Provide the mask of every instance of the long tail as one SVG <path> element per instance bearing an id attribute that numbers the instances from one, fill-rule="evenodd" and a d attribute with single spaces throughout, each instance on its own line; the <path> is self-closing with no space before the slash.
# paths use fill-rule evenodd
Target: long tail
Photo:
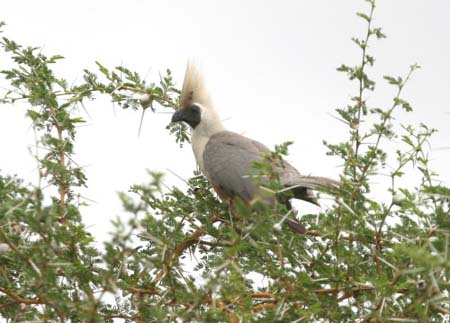
<path id="1" fill-rule="evenodd" d="M 328 178 L 324 177 L 310 176 L 305 176 L 300 175 L 290 178 L 289 182 L 283 183 L 285 188 L 277 192 L 279 196 L 289 196 L 290 192 L 291 197 L 309 202 L 314 204 L 320 206 L 315 194 L 314 195 L 314 191 L 322 191 L 326 192 L 330 194 L 336 194 L 337 190 L 342 186 L 341 182 Z"/>
<path id="2" fill-rule="evenodd" d="M 306 229 L 302 224 L 295 220 L 291 219 L 286 219 L 285 224 L 294 232 L 302 235 L 306 233 L 307 230 Z"/>
<path id="3" fill-rule="evenodd" d="M 290 182 L 291 186 L 285 184 L 285 188 L 280 191 L 278 191 L 279 199 L 287 204 L 289 208 L 291 206 L 290 202 L 282 197 L 285 192 L 288 197 L 290 192 L 292 194 L 286 199 L 293 198 L 300 199 L 314 204 L 320 206 L 316 196 L 313 191 L 324 191 L 331 194 L 336 193 L 338 189 L 342 186 L 341 182 L 326 177 L 308 176 L 304 176 L 298 175 Z M 305 234 L 307 231 L 303 224 L 293 219 L 287 219 L 286 222 L 287 226 L 294 232 L 301 234 Z"/>
<path id="4" fill-rule="evenodd" d="M 319 191 L 323 190 L 326 191 L 335 192 L 338 188 L 342 186 L 341 182 L 328 178 L 324 177 L 310 176 L 297 176 L 289 182 L 291 183 L 285 183 L 285 189 L 284 189 L 278 193 L 282 193 L 284 191 L 294 190 L 299 188 L 303 188 L 315 190 Z"/>

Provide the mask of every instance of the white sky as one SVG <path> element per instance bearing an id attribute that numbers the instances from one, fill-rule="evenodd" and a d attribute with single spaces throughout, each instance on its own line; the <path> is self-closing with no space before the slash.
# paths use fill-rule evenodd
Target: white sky
<path id="1" fill-rule="evenodd" d="M 333 117 L 335 108 L 345 106 L 357 88 L 334 69 L 342 63 L 353 65 L 360 61 L 359 52 L 349 38 L 362 35 L 366 27 L 354 14 L 369 7 L 361 0 L 329 1 L 182 1 L 98 1 L 4 0 L 0 6 L 0 19 L 7 23 L 3 35 L 24 45 L 43 46 L 45 55 L 61 54 L 67 57 L 56 70 L 70 82 L 81 80 L 83 68 L 95 69 L 94 61 L 98 60 L 108 67 L 123 65 L 148 76 L 149 81 L 157 81 L 159 71 L 170 67 L 180 87 L 186 62 L 190 57 L 201 64 L 215 102 L 229 129 L 259 140 L 270 147 L 288 140 L 294 141 L 289 159 L 302 173 L 336 177 L 339 171 L 337 160 L 325 156 L 324 138 L 334 143 L 345 137 L 346 129 Z M 408 123 L 424 123 L 440 130 L 431 143 L 433 166 L 450 183 L 450 21 L 450 0 L 379 0 L 374 25 L 382 27 L 388 38 L 378 42 L 371 51 L 377 60 L 373 76 L 378 85 L 376 93 L 370 95 L 369 104 L 385 107 L 391 104 L 395 89 L 382 80 L 383 75 L 404 75 L 411 64 L 418 62 L 423 68 L 415 74 L 403 97 L 410 101 L 415 110 L 412 114 L 401 113 L 398 117 Z M 84 214 L 85 221 L 101 240 L 109 229 L 110 219 L 122 213 L 116 191 L 126 191 L 131 184 L 146 182 L 145 169 L 164 172 L 168 169 L 187 179 L 192 173 L 195 163 L 190 147 L 180 150 L 165 130 L 171 115 L 146 113 L 141 137 L 137 136 L 140 114 L 113 108 L 106 100 L 100 99 L 86 104 L 90 117 L 87 126 L 79 129 L 76 150 L 78 163 L 86 166 L 89 189 L 82 192 L 85 197 L 95 200 Z M 37 179 L 36 164 L 28 150 L 35 140 L 29 121 L 24 118 L 26 106 L 0 106 L 0 168 L 3 174 L 16 174 L 34 183 Z M 168 172 L 165 183 L 180 185 L 181 181 Z M 0 69 L 8 68 L 6 56 L 0 52 Z"/>

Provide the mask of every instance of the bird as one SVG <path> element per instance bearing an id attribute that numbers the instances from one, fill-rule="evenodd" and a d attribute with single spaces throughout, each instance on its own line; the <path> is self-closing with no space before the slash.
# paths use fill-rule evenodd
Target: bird
<path id="1" fill-rule="evenodd" d="M 250 206 L 259 196 L 264 179 L 258 183 L 251 175 L 255 173 L 254 164 L 264 162 L 264 155 L 270 153 L 270 149 L 260 142 L 226 129 L 213 103 L 205 84 L 203 76 L 196 64 L 188 61 L 179 100 L 179 106 L 171 118 L 171 123 L 186 122 L 191 128 L 191 144 L 196 161 L 200 170 L 206 177 L 210 184 L 222 201 L 231 206 L 238 199 Z M 336 188 L 340 186 L 339 182 L 325 177 L 305 176 L 301 175 L 299 171 L 284 159 L 280 159 L 275 163 L 274 170 L 283 188 L 283 194 L 265 198 L 263 203 L 273 207 L 278 202 L 285 204 L 288 210 L 292 209 L 290 199 L 295 198 L 319 205 L 317 198 L 313 191 L 325 188 Z M 301 234 L 305 234 L 307 230 L 301 223 L 289 218 L 284 221 L 292 231 Z"/>

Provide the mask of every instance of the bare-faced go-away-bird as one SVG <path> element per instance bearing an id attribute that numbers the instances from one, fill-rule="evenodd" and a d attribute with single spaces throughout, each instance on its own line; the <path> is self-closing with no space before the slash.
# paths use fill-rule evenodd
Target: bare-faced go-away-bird
<path id="1" fill-rule="evenodd" d="M 254 162 L 264 162 L 263 154 L 271 152 L 266 146 L 259 142 L 236 133 L 226 130 L 218 114 L 215 109 L 205 86 L 202 76 L 196 66 L 192 63 L 188 63 L 180 98 L 180 107 L 173 115 L 171 121 L 176 122 L 185 121 L 192 129 L 191 142 L 196 161 L 201 171 L 207 178 L 219 197 L 230 205 L 237 198 L 250 205 L 257 195 L 261 185 L 261 180 L 258 184 L 250 174 L 255 173 Z M 284 187 L 283 192 L 289 191 L 288 199 L 277 196 L 277 200 L 291 209 L 289 198 L 294 198 L 318 204 L 313 190 L 340 186 L 339 182 L 323 177 L 302 176 L 293 166 L 283 160 L 276 164 L 274 171 L 279 179 L 279 183 Z M 294 231 L 301 234 L 306 232 L 303 225 L 292 219 L 286 219 L 286 224 Z M 268 199 L 268 204 L 274 205 L 276 199 Z"/>

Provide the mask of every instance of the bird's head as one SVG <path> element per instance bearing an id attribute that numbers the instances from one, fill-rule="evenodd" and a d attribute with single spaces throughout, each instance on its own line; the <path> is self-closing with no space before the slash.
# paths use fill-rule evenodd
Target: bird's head
<path id="1" fill-rule="evenodd" d="M 192 104 L 192 105 L 178 109 L 173 115 L 171 121 L 172 122 L 179 122 L 183 121 L 190 125 L 194 130 L 200 123 L 202 119 L 202 109 L 200 105 L 198 104 Z"/>
<path id="2" fill-rule="evenodd" d="M 209 133 L 224 129 L 220 120 L 220 119 L 214 109 L 213 104 L 203 80 L 203 78 L 199 70 L 192 62 L 188 62 L 185 74 L 182 90 L 180 96 L 180 107 L 172 117 L 171 122 L 179 122 L 183 121 L 190 125 L 194 130 L 200 128 L 205 132 Z"/>

